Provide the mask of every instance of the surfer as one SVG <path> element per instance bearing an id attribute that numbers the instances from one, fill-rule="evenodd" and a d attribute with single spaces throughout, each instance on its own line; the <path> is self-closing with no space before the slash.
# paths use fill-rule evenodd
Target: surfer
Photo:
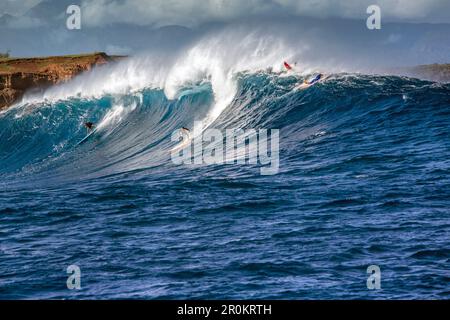
<path id="1" fill-rule="evenodd" d="M 95 124 L 92 122 L 84 122 L 83 124 L 87 131 L 87 133 L 86 137 L 81 140 L 77 145 L 79 145 L 83 144 L 87 141 L 88 141 L 91 136 L 95 133 L 97 129 L 95 128 Z"/>
<path id="2" fill-rule="evenodd" d="M 85 122 L 84 125 L 87 130 L 88 135 L 92 130 L 93 130 L 95 126 L 93 122 Z"/>
<path id="3" fill-rule="evenodd" d="M 267 73 L 270 73 L 276 75 L 288 74 L 289 72 L 293 72 L 295 67 L 297 66 L 297 62 L 296 62 L 292 65 L 291 66 L 288 62 L 284 61 L 283 64 L 283 68 L 279 71 L 278 72 L 274 71 L 273 67 L 268 67 L 266 70 Z"/>
<path id="4" fill-rule="evenodd" d="M 320 73 L 315 76 L 309 79 L 310 80 L 305 79 L 304 84 L 307 85 L 311 85 L 317 82 L 322 79 L 323 75 L 323 74 Z"/>
<path id="5" fill-rule="evenodd" d="M 288 63 L 289 62 L 284 61 L 283 64 L 283 65 L 286 70 L 283 72 L 289 72 L 294 71 L 294 67 L 298 66 L 297 65 L 297 62 L 294 63 L 293 66 Z"/>
<path id="6" fill-rule="evenodd" d="M 288 71 L 292 70 L 292 68 L 285 60 L 284 63 L 283 62 L 285 69 L 286 67 L 287 72 Z"/>
<path id="7" fill-rule="evenodd" d="M 190 130 L 188 128 L 184 127 L 183 126 L 180 130 L 180 134 L 183 138 L 183 140 L 188 141 L 186 140 L 190 140 Z"/>

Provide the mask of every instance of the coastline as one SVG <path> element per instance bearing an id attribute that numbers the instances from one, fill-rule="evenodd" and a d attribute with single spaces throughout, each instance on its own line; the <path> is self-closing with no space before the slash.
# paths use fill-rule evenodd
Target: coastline
<path id="1" fill-rule="evenodd" d="M 450 81 L 450 63 L 446 64 L 439 64 L 435 63 L 435 64 L 420 65 L 411 67 L 405 67 L 393 68 L 387 71 L 390 73 L 427 80 L 436 82 L 449 83 Z"/>
<path id="2" fill-rule="evenodd" d="M 56 84 L 63 82 L 68 81 L 74 77 L 97 66 L 115 62 L 125 58 L 125 56 L 110 56 L 103 52 L 96 52 L 96 53 L 73 55 L 25 58 L 8 58 L 0 59 L 0 110 L 5 109 L 9 107 L 20 100 L 27 91 L 34 90 L 42 90 Z"/>

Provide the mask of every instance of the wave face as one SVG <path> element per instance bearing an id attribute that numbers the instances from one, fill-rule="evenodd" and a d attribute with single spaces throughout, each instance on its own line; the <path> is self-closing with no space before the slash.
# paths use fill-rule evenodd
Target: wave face
<path id="1" fill-rule="evenodd" d="M 320 298 L 448 298 L 448 213 L 450 194 L 450 86 L 401 77 L 337 73 L 307 90 L 294 90 L 304 75 L 294 74 L 281 76 L 270 72 L 258 72 L 259 62 L 246 71 L 243 67 L 225 68 L 210 52 L 208 66 L 204 68 L 196 55 L 203 49 L 198 48 L 188 53 L 177 74 L 154 69 L 152 81 L 147 80 L 138 62 L 128 62 L 115 68 L 116 82 L 109 79 L 110 69 L 102 69 L 50 90 L 41 96 L 27 97 L 23 103 L 0 115 L 0 185 L 2 298 Z M 186 166 L 173 164 L 170 159 L 171 133 L 182 127 L 192 127 L 196 120 L 211 128 L 257 128 L 280 129 L 280 169 L 278 175 L 262 176 L 258 165 L 212 165 Z M 82 271 L 82 290 L 75 292 L 65 289 L 67 265 L 79 265 Z M 382 269 L 382 290 L 375 292 L 366 289 L 367 267 L 374 264 Z M 99 131 L 83 145 L 77 144 L 86 134 L 82 124 L 87 120 L 97 122 Z"/>

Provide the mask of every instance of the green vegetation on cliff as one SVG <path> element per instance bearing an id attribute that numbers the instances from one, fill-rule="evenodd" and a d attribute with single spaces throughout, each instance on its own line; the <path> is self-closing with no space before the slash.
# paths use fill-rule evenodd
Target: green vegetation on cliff
<path id="1" fill-rule="evenodd" d="M 25 73 L 46 72 L 50 69 L 71 69 L 76 66 L 82 66 L 102 64 L 117 60 L 124 57 L 120 56 L 110 56 L 102 52 L 95 52 L 97 53 L 73 55 L 29 58 L 15 58 L 9 57 L 9 54 L 4 56 L 0 55 L 0 74 L 4 73 L 19 72 Z"/>
<path id="2" fill-rule="evenodd" d="M 31 58 L 11 58 L 8 53 L 0 57 L 0 109 L 8 107 L 22 98 L 23 94 L 30 89 L 41 90 L 54 84 L 66 81 L 83 72 L 91 69 L 95 66 L 105 64 L 119 60 L 123 56 L 109 56 L 101 51 L 96 53 L 76 55 L 58 56 Z"/>

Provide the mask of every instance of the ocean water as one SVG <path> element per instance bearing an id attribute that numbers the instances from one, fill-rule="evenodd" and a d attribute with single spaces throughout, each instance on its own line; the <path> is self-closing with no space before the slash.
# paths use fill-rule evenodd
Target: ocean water
<path id="1" fill-rule="evenodd" d="M 306 90 L 295 90 L 303 75 L 281 76 L 264 71 L 233 74 L 233 94 L 220 96 L 214 79 L 187 85 L 172 96 L 167 88 L 145 87 L 123 93 L 101 93 L 90 96 L 65 95 L 54 100 L 47 96 L 21 104 L 0 115 L 0 298 L 7 299 L 321 299 L 448 299 L 450 295 L 450 85 L 400 77 L 357 74 L 333 74 L 326 80 Z M 192 128 L 194 121 L 209 118 L 208 126 L 214 128 L 264 128 L 280 130 L 280 167 L 277 175 L 261 176 L 259 165 L 174 165 L 170 159 L 171 133 L 183 126 Z M 367 290 L 367 267 L 376 264 L 381 268 L 381 290 Z M 69 290 L 66 285 L 68 265 L 78 265 L 81 271 L 81 290 Z M 84 144 L 76 145 L 87 134 L 81 123 L 87 119 L 98 123 L 98 132 Z M 214 108 L 221 111 L 208 118 Z"/>

